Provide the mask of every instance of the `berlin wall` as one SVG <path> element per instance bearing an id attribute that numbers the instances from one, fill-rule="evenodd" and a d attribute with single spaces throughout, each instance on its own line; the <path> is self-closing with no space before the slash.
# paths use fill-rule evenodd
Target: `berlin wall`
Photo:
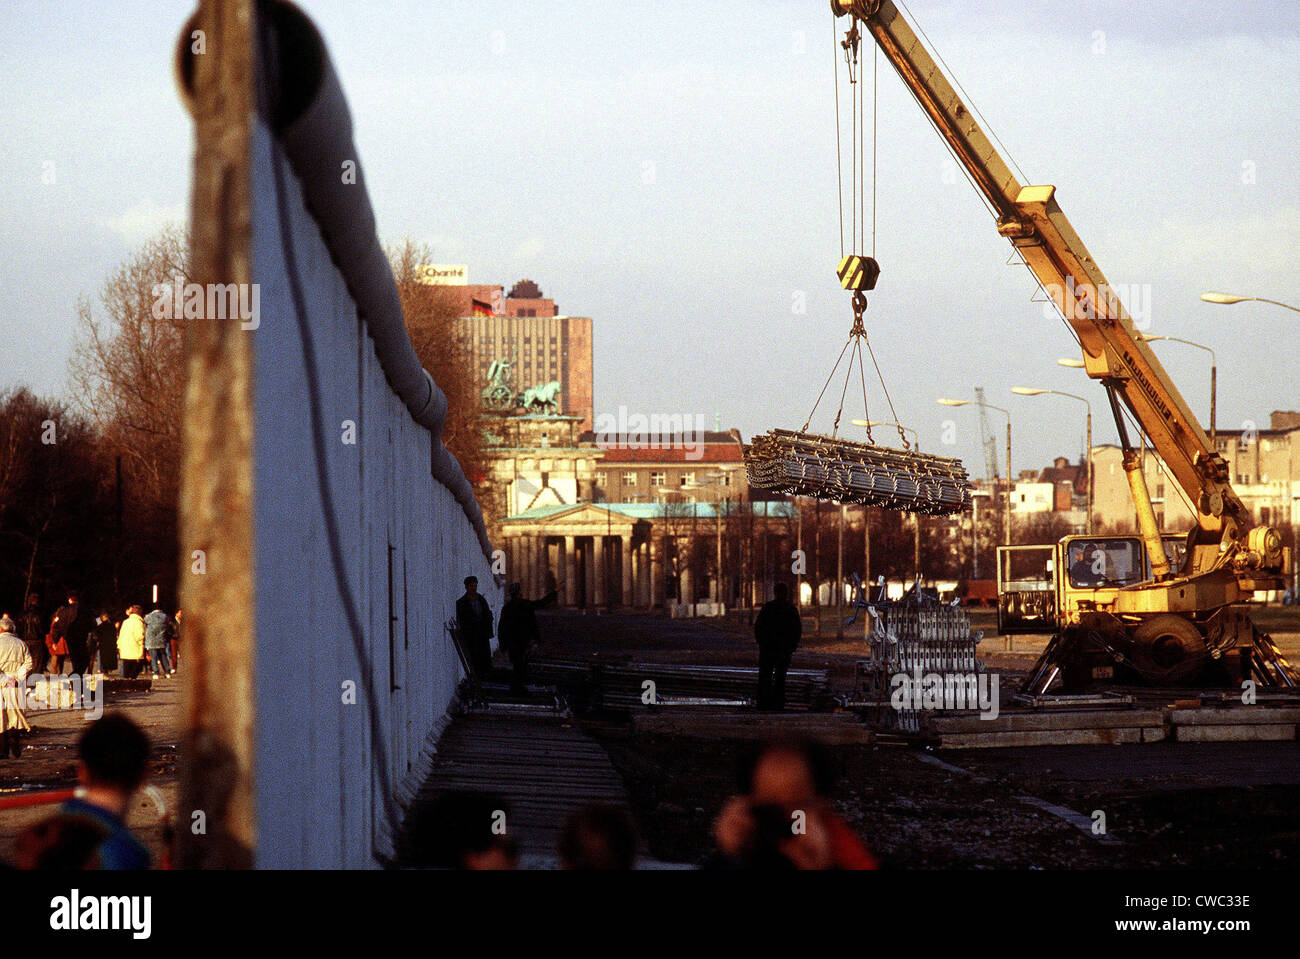
<path id="1" fill-rule="evenodd" d="M 440 439 L 447 400 L 417 359 L 405 329 L 397 291 L 377 236 L 346 103 L 319 34 L 295 7 L 279 3 L 255 5 L 253 111 L 247 126 L 247 269 L 257 292 L 258 316 L 241 324 L 250 348 L 252 645 L 249 776 L 253 864 L 261 868 L 365 868 L 387 863 L 403 812 L 428 767 L 430 747 L 443 725 L 463 672 L 447 628 L 465 577 L 474 574 L 495 613 L 501 608 L 501 591 L 491 572 L 491 549 L 471 487 Z M 210 647 L 224 630 L 248 629 L 208 605 L 201 631 Z M 185 59 L 194 21 L 180 40 L 182 87 L 193 74 Z M 196 188 L 195 217 L 221 215 L 201 207 Z"/>

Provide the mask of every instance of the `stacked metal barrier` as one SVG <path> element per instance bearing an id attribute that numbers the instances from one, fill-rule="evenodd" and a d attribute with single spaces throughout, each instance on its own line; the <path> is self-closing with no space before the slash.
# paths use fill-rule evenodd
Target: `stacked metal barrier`
<path id="1" fill-rule="evenodd" d="M 969 476 L 960 460 L 812 434 L 772 429 L 744 449 L 749 485 L 789 494 L 931 515 L 946 515 L 970 509 L 971 500 Z"/>
<path id="2" fill-rule="evenodd" d="M 872 628 L 868 637 L 869 657 L 857 664 L 858 695 L 865 704 L 879 704 L 877 720 L 881 725 L 907 732 L 920 732 L 920 709 L 894 709 L 890 702 L 894 689 L 892 678 L 899 674 L 915 675 L 976 676 L 985 668 L 977 656 L 977 647 L 983 635 L 982 631 L 971 632 L 968 613 L 962 607 L 907 602 L 881 602 L 863 604 L 870 614 Z"/>

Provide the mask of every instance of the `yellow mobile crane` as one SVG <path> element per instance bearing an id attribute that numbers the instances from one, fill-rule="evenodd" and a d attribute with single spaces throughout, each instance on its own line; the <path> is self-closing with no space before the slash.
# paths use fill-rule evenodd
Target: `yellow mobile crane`
<path id="1" fill-rule="evenodd" d="M 1282 658 L 1269 637 L 1256 629 L 1240 605 L 1256 591 L 1282 588 L 1293 560 L 1275 528 L 1253 525 L 1249 512 L 1231 487 L 1229 467 L 1206 434 L 1056 202 L 1053 185 L 1022 185 L 891 0 L 830 0 L 835 17 L 850 17 L 870 34 L 997 215 L 996 227 L 1011 243 L 1078 336 L 1087 375 L 1102 382 L 1116 423 L 1139 530 L 1125 565 L 1137 575 L 1118 576 L 1097 537 L 1088 537 L 1092 555 L 1079 557 L 1080 539 L 1068 537 L 1054 547 L 1055 601 L 1052 613 L 1055 635 L 1023 686 L 1025 692 L 1044 694 L 1059 675 L 1070 690 L 1095 677 L 1125 676 L 1154 684 L 1253 679 L 1262 685 L 1296 687 L 1300 674 Z M 1130 442 L 1121 406 L 1128 409 L 1198 511 L 1196 524 L 1178 542 L 1161 535 L 1137 451 Z"/>

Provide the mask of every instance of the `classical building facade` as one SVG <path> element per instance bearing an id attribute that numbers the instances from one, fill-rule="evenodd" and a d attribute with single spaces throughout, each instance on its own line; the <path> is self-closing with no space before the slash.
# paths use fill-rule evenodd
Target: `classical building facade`
<path id="1" fill-rule="evenodd" d="M 560 587 L 562 605 L 588 607 L 689 607 L 716 611 L 739 600 L 761 602 L 767 598 L 771 577 L 758 546 L 796 535 L 797 509 L 785 500 L 754 502 L 744 478 L 742 442 L 737 431 L 602 437 L 583 431 L 576 415 L 488 413 L 483 418 L 491 490 L 483 498 L 494 542 L 507 553 L 507 578 L 522 583 L 531 597 Z"/>
<path id="2" fill-rule="evenodd" d="M 605 453 L 592 443 L 579 441 L 581 421 L 577 416 L 553 414 L 489 414 L 484 415 L 483 428 L 487 444 L 484 451 L 490 486 L 485 507 L 495 522 L 540 506 L 563 506 L 593 499 L 597 463 Z"/>
<path id="3" fill-rule="evenodd" d="M 536 506 L 504 520 L 497 543 L 506 553 L 507 579 L 523 584 L 526 595 L 536 597 L 558 588 L 563 606 L 645 608 L 687 606 L 708 606 L 707 613 L 718 612 L 748 595 L 756 605 L 768 599 L 773 573 L 754 544 L 771 542 L 770 560 L 778 554 L 775 543 L 790 539 L 799 516 L 794 503 L 763 501 L 743 504 L 683 503 L 584 503 Z"/>

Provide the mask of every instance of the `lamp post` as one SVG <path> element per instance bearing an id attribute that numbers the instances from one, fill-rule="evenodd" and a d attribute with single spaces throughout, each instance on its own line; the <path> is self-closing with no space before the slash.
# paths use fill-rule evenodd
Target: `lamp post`
<path id="1" fill-rule="evenodd" d="M 703 489 L 704 485 L 692 480 L 691 482 L 682 484 L 681 489 L 690 491 L 692 506 L 692 520 L 689 570 L 691 585 L 691 597 L 690 601 L 693 605 L 695 601 L 695 595 L 698 591 L 698 585 L 695 580 L 697 563 L 698 523 L 698 497 L 695 495 L 696 491 Z"/>
<path id="2" fill-rule="evenodd" d="M 971 495 L 972 503 L 972 580 L 979 580 L 978 554 L 978 498 L 991 495 L 981 490 L 973 490 Z"/>
<path id="3" fill-rule="evenodd" d="M 1007 417 L 1005 452 L 1006 456 L 1006 482 L 1004 512 L 1005 529 L 1004 534 L 1004 545 L 1011 545 L 1011 500 L 1012 490 L 1011 443 L 1011 415 L 1009 410 L 986 403 L 974 400 L 940 398 L 936 401 L 941 405 L 952 407 L 959 407 L 967 405 L 981 405 L 986 408 L 1001 412 Z"/>
<path id="4" fill-rule="evenodd" d="M 650 563 L 650 598 L 648 609 L 653 610 L 657 590 L 662 584 L 665 594 L 665 605 L 667 600 L 668 560 L 667 550 L 670 527 L 668 520 L 667 500 L 668 490 L 661 487 L 652 490 L 651 496 L 659 506 L 659 515 L 662 522 L 660 535 L 659 568 L 660 575 L 657 583 L 654 575 L 655 567 L 653 525 L 652 521 L 649 563 Z"/>
<path id="5" fill-rule="evenodd" d="M 913 436 L 915 450 L 919 452 L 919 435 L 917 431 L 893 421 L 882 421 L 853 419 L 852 425 L 870 428 L 880 426 L 892 426 L 903 431 L 910 432 Z M 864 505 L 864 542 L 865 546 L 864 561 L 864 581 L 869 595 L 871 581 L 869 568 L 870 550 L 870 540 L 867 516 L 867 507 Z M 915 526 L 914 553 L 914 571 L 916 575 L 920 576 L 920 546 L 921 534 L 919 513 L 913 513 Z"/>
<path id="6" fill-rule="evenodd" d="M 1091 535 L 1093 531 L 1093 488 L 1094 482 L 1091 404 L 1086 398 L 1075 394 L 1055 390 L 1024 387 L 1013 387 L 1011 392 L 1018 395 L 1029 396 L 1035 396 L 1047 394 L 1069 397 L 1084 403 L 1087 409 L 1086 429 L 1087 455 L 1087 474 L 1086 478 L 1087 490 L 1087 499 L 1086 534 Z"/>
<path id="7" fill-rule="evenodd" d="M 722 496 L 715 504 L 715 515 L 717 519 L 717 552 L 716 556 L 717 570 L 716 579 L 715 602 L 721 603 L 723 596 L 723 518 L 722 513 L 718 511 L 719 504 L 725 504 L 729 513 L 729 496 Z M 713 485 L 722 485 L 730 486 L 730 476 L 737 471 L 739 467 L 721 467 L 704 475 L 708 478 L 714 480 Z M 728 481 L 723 484 L 722 480 Z"/>
<path id="8" fill-rule="evenodd" d="M 1206 302 L 1224 305 L 1230 305 L 1250 301 L 1267 303 L 1285 308 L 1300 313 L 1300 308 L 1275 300 L 1258 297 L 1227 294 L 1216 292 L 1205 292 L 1200 295 L 1200 299 Z"/>
<path id="9" fill-rule="evenodd" d="M 837 638 L 842 641 L 844 634 L 844 628 L 842 612 L 843 600 L 843 560 L 844 530 L 846 507 L 844 503 L 840 501 L 839 508 L 839 517 L 837 543 L 837 563 L 836 572 L 837 578 L 835 600 L 835 607 L 837 615 Z"/>

